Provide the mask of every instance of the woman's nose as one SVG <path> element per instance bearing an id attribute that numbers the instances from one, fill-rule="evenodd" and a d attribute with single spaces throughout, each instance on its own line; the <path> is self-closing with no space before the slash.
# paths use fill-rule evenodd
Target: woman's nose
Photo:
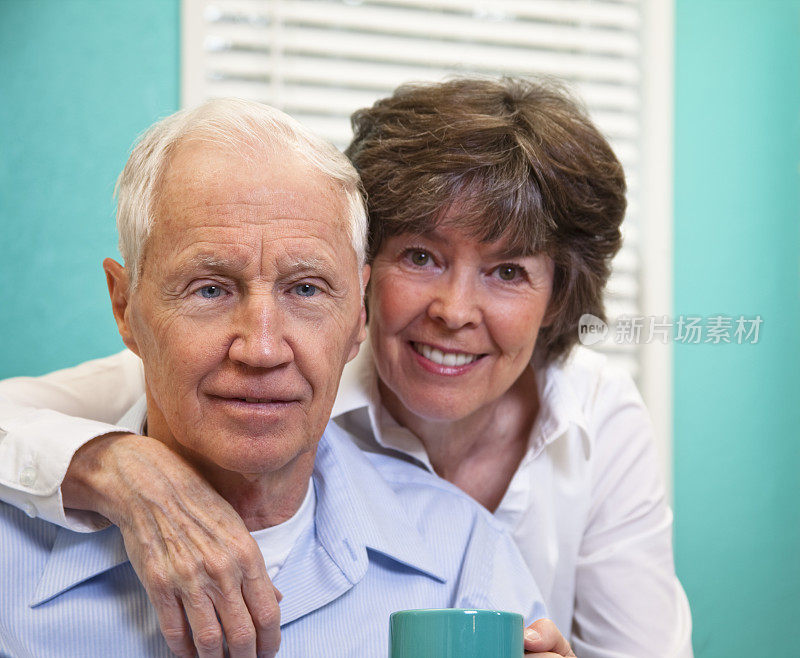
<path id="1" fill-rule="evenodd" d="M 444 325 L 451 330 L 477 326 L 481 320 L 481 313 L 479 305 L 479 292 L 469 277 L 456 273 L 441 278 L 428 307 L 428 315 Z"/>

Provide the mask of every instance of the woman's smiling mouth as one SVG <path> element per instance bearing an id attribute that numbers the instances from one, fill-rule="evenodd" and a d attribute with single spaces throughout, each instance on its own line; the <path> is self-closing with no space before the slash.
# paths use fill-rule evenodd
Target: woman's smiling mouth
<path id="1" fill-rule="evenodd" d="M 415 342 L 411 342 L 412 347 L 417 353 L 436 364 L 448 367 L 457 367 L 471 364 L 483 356 L 482 354 L 478 354 L 463 352 L 445 352 L 439 349 L 424 343 Z"/>

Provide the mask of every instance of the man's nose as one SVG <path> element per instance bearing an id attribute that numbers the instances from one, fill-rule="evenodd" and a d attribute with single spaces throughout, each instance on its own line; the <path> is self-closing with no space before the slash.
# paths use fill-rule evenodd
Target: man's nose
<path id="1" fill-rule="evenodd" d="M 433 295 L 428 306 L 428 316 L 445 325 L 450 330 L 477 326 L 481 321 L 482 316 L 479 299 L 481 294 L 469 272 L 461 272 L 453 271 L 444 275 L 436 282 Z"/>
<path id="2" fill-rule="evenodd" d="M 234 338 L 229 349 L 230 360 L 252 367 L 263 368 L 273 368 L 291 362 L 293 354 L 290 344 L 286 340 L 284 329 L 285 324 L 281 309 L 275 299 L 270 294 L 261 294 L 247 296 L 237 311 L 234 320 Z"/>

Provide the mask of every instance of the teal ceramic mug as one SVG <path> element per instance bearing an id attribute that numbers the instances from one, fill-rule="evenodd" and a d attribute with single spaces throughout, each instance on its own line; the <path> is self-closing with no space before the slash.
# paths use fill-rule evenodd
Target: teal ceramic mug
<path id="1" fill-rule="evenodd" d="M 523 619 L 520 614 L 490 610 L 458 609 L 424 609 L 394 612 L 390 617 L 390 658 L 521 658 L 523 654 Z"/>

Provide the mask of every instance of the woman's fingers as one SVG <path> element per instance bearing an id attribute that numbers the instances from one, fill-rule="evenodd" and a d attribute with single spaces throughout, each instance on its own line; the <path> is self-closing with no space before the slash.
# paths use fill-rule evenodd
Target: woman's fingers
<path id="1" fill-rule="evenodd" d="M 575 657 L 568 642 L 550 619 L 540 619 L 524 630 L 524 645 L 526 653 L 546 657 Z"/>
<path id="2" fill-rule="evenodd" d="M 223 632 L 227 645 L 230 658 L 254 658 L 256 654 L 256 630 L 247 607 L 244 602 L 240 589 L 224 594 L 213 601 L 219 616 Z"/>
<path id="3" fill-rule="evenodd" d="M 183 607 L 178 599 L 172 596 L 169 601 L 165 599 L 158 602 L 153 601 L 159 621 L 161 632 L 171 652 L 180 658 L 194 658 L 196 652 L 192 640 L 191 631 L 186 618 Z"/>
<path id="4" fill-rule="evenodd" d="M 256 649 L 258 658 L 272 658 L 277 653 L 280 643 L 281 636 L 280 629 L 280 610 L 278 604 L 281 598 L 281 594 L 270 582 L 266 574 L 263 559 L 259 562 L 264 575 L 259 573 L 252 577 L 245 576 L 242 587 L 242 592 L 246 606 L 251 616 L 256 632 Z"/>
<path id="5" fill-rule="evenodd" d="M 280 640 L 280 612 L 274 588 L 269 579 L 260 549 L 243 525 L 239 533 L 237 527 L 219 519 L 219 515 L 197 516 L 193 513 L 193 524 L 181 526 L 174 523 L 161 528 L 161 536 L 169 537 L 168 545 L 174 581 L 188 614 L 187 599 L 192 602 L 201 594 L 211 601 L 215 615 L 220 620 L 213 630 L 220 629 L 231 658 L 251 658 L 257 655 L 272 658 L 277 652 Z M 193 618 L 189 618 L 195 646 L 213 651 L 215 637 L 205 616 L 198 616 L 199 628 Z M 210 643 L 206 645 L 202 642 L 203 633 L 208 635 Z"/>
<path id="6" fill-rule="evenodd" d="M 218 555 L 206 563 L 206 570 L 216 584 L 223 583 L 222 587 L 212 599 L 221 621 L 231 658 L 251 658 L 256 655 L 271 658 L 277 653 L 280 641 L 280 612 L 274 588 L 269 580 L 261 551 L 248 535 L 246 542 L 228 544 L 229 552 L 223 556 Z"/>
<path id="7" fill-rule="evenodd" d="M 192 637 L 198 658 L 223 658 L 223 632 L 219 622 L 212 602 L 204 592 L 196 592 L 183 598 L 183 604 L 187 619 L 192 630 Z"/>
<path id="8" fill-rule="evenodd" d="M 157 531 L 141 520 L 136 532 L 129 526 L 122 528 L 127 544 L 134 544 L 141 549 L 129 548 L 129 556 L 155 607 L 165 639 L 173 652 L 180 656 L 195 655 L 194 644 L 200 657 L 215 656 L 224 638 L 231 658 L 251 658 L 256 655 L 271 658 L 277 653 L 280 641 L 280 613 L 276 591 L 268 577 L 260 549 L 245 529 L 243 535 L 234 537 L 225 527 L 196 526 L 204 520 L 195 516 L 190 527 L 183 523 L 156 522 Z M 146 552 L 141 550 L 144 536 L 152 538 Z"/>
<path id="9" fill-rule="evenodd" d="M 167 544 L 152 544 L 139 572 L 157 612 L 162 632 L 171 650 L 178 656 L 217 656 L 217 648 L 226 644 L 230 658 L 275 657 L 280 643 L 280 613 L 275 589 L 270 583 L 260 551 L 248 533 L 242 547 L 236 548 L 236 542 L 232 539 L 224 545 L 205 546 L 196 536 L 191 542 L 185 535 L 178 542 L 175 535 L 167 535 Z"/>
<path id="10" fill-rule="evenodd" d="M 191 619 L 210 622 L 190 604 L 189 597 L 182 594 L 188 587 L 187 573 L 192 571 L 188 560 L 170 554 L 164 537 L 160 535 L 157 525 L 152 518 L 141 515 L 138 519 L 120 527 L 131 564 L 142 583 L 157 614 L 162 635 L 171 651 L 181 658 L 193 658 L 199 654 L 194 645 Z M 179 553 L 191 555 L 184 547 Z M 177 558 L 180 569 L 173 568 Z"/>

